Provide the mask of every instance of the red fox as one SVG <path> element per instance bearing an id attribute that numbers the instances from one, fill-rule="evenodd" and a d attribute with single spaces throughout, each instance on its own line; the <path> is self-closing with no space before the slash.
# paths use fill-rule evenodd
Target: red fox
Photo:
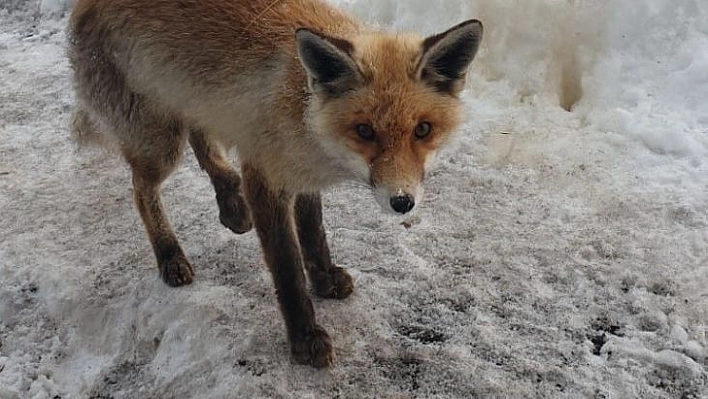
<path id="1" fill-rule="evenodd" d="M 401 214 L 411 211 L 417 202 L 426 167 L 439 147 L 445 144 L 459 123 L 461 110 L 460 93 L 482 37 L 482 23 L 472 19 L 426 39 L 414 34 L 390 34 L 372 30 L 321 0 L 77 0 L 70 21 L 68 54 L 73 71 L 77 103 L 72 122 L 72 134 L 78 141 L 107 143 L 118 149 L 132 169 L 134 199 L 156 257 L 162 279 L 172 287 L 192 283 L 194 272 L 166 217 L 160 197 L 160 185 L 176 167 L 187 141 L 214 185 L 221 223 L 239 235 L 255 226 L 267 264 L 273 278 L 294 361 L 322 368 L 332 364 L 335 356 L 329 335 L 317 322 L 306 286 L 306 269 L 314 294 L 327 298 L 346 299 L 354 290 L 351 276 L 332 262 L 322 223 L 320 191 L 350 178 L 370 186 L 382 208 Z M 243 175 L 236 173 L 225 154 L 235 146 Z"/>

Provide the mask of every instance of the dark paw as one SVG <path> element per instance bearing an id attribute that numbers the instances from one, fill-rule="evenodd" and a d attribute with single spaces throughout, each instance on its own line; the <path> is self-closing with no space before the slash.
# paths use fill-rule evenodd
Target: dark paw
<path id="1" fill-rule="evenodd" d="M 326 331 L 321 326 L 316 325 L 313 331 L 305 336 L 298 339 L 291 339 L 291 350 L 294 361 L 300 364 L 309 365 L 318 368 L 329 367 L 334 363 L 335 355 L 330 338 Z"/>
<path id="2" fill-rule="evenodd" d="M 240 192 L 235 195 L 217 195 L 217 200 L 220 211 L 219 219 L 222 224 L 237 234 L 243 234 L 251 230 L 253 226 L 251 219 L 250 212 L 244 198 Z"/>
<path id="3" fill-rule="evenodd" d="M 329 270 L 311 272 L 313 288 L 315 295 L 323 298 L 332 299 L 344 299 L 354 292 L 354 283 L 352 278 L 346 270 L 336 266 Z"/>
<path id="4" fill-rule="evenodd" d="M 164 282 L 172 287 L 176 287 L 191 284 L 194 278 L 194 272 L 190 263 L 183 254 L 178 253 L 171 256 L 158 260 L 159 264 L 160 274 Z"/>

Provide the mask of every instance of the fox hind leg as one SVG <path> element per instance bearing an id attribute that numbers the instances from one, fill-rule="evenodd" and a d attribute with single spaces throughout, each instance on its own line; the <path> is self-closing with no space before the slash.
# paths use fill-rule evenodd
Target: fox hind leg
<path id="1" fill-rule="evenodd" d="M 168 220 L 160 196 L 160 185 L 171 174 L 180 158 L 186 140 L 186 136 L 180 123 L 174 119 L 164 124 L 143 127 L 140 142 L 125 142 L 122 149 L 125 158 L 131 167 L 134 187 L 134 199 L 154 251 L 162 279 L 170 286 L 180 286 L 189 284 L 193 281 L 194 273 L 192 266 L 186 257 Z"/>
<path id="2" fill-rule="evenodd" d="M 331 258 L 322 221 L 322 211 L 321 196 L 317 194 L 299 194 L 296 200 L 295 207 L 295 215 L 300 245 L 305 265 L 309 275 L 313 290 L 316 295 L 324 298 L 341 299 L 347 298 L 354 291 L 354 284 L 350 275 L 342 268 L 334 265 Z"/>
<path id="3" fill-rule="evenodd" d="M 237 234 L 243 234 L 253 229 L 249 210 L 241 188 L 241 179 L 239 175 L 233 168 L 227 159 L 222 148 L 217 144 L 209 140 L 205 133 L 201 129 L 191 128 L 189 135 L 189 140 L 201 168 L 205 170 L 210 177 L 216 193 L 216 198 L 220 213 L 219 217 L 222 224 Z"/>

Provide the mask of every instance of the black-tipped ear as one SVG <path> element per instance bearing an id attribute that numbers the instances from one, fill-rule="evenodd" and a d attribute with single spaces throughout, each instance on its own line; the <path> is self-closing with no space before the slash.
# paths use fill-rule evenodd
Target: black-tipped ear
<path id="1" fill-rule="evenodd" d="M 462 90 L 468 68 L 476 54 L 483 36 L 483 24 L 477 20 L 470 20 L 459 24 L 445 32 L 426 38 L 423 43 L 422 55 L 418 71 L 418 77 L 439 91 L 447 94 L 456 95 Z"/>
<path id="2" fill-rule="evenodd" d="M 304 29 L 298 29 L 295 34 L 299 59 L 308 74 L 310 89 L 314 91 L 323 91 L 329 95 L 340 95 L 356 87 L 360 81 L 360 74 L 356 65 L 350 54 L 353 52 L 353 45 L 348 41 L 329 37 Z"/>

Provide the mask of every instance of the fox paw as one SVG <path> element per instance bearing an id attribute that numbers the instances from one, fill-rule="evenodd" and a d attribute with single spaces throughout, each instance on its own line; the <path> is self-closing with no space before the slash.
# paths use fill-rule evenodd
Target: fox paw
<path id="1" fill-rule="evenodd" d="M 251 219 L 250 212 L 245 200 L 242 194 L 239 192 L 235 195 L 217 195 L 217 202 L 219 206 L 220 213 L 219 217 L 222 224 L 237 234 L 243 234 L 251 230 L 253 226 Z"/>
<path id="2" fill-rule="evenodd" d="M 313 331 L 298 339 L 291 339 L 291 350 L 294 361 L 299 364 L 310 365 L 317 368 L 322 368 L 331 366 L 334 362 L 335 358 L 335 353 L 329 336 L 325 330 L 320 325 L 316 325 Z"/>
<path id="3" fill-rule="evenodd" d="M 193 282 L 194 272 L 190 263 L 182 253 L 177 253 L 159 260 L 158 261 L 160 274 L 164 282 L 172 287 L 176 287 L 190 284 Z"/>
<path id="4" fill-rule="evenodd" d="M 332 299 L 344 299 L 354 292 L 354 283 L 352 278 L 346 270 L 336 266 L 331 269 L 322 271 L 318 270 L 311 273 L 313 288 L 315 295 L 323 298 Z"/>

